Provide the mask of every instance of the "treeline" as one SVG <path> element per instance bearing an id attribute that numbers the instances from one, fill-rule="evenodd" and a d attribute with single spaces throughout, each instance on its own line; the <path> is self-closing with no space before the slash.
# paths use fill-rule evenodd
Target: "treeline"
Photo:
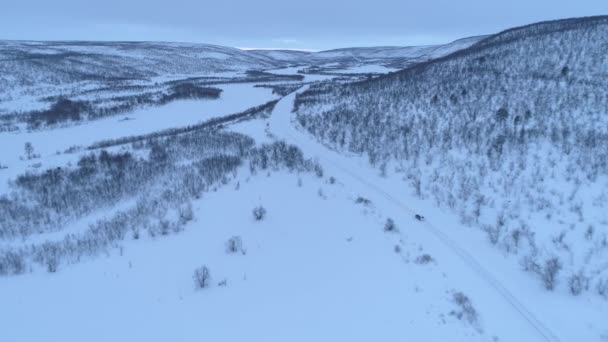
<path id="1" fill-rule="evenodd" d="M 183 82 L 172 85 L 167 90 L 147 92 L 134 95 L 115 96 L 102 100 L 71 100 L 61 96 L 55 99 L 51 98 L 47 99 L 54 102 L 49 109 L 40 111 L 34 111 L 24 115 L 26 119 L 29 129 L 38 129 L 44 126 L 50 126 L 63 123 L 72 122 L 76 122 L 84 119 L 92 120 L 131 111 L 137 108 L 148 106 L 159 106 L 167 104 L 173 101 L 187 99 L 219 99 L 222 89 L 202 86 L 192 83 Z"/>
<path id="2" fill-rule="evenodd" d="M 270 115 L 275 106 L 278 102 L 278 100 L 273 100 L 262 105 L 250 108 L 242 112 L 220 117 L 212 118 L 201 123 L 178 128 L 167 129 L 157 132 L 142 135 L 126 137 L 101 141 L 89 146 L 88 149 L 91 150 L 139 142 L 151 139 L 182 134 L 199 130 L 217 127 L 227 123 L 243 120 L 252 119 L 256 117 Z"/>
<path id="3" fill-rule="evenodd" d="M 302 84 L 298 83 L 294 84 L 295 83 L 289 83 L 285 84 L 263 84 L 255 85 L 255 87 L 272 89 L 272 93 L 281 96 L 285 96 L 293 92 L 302 87 Z"/>

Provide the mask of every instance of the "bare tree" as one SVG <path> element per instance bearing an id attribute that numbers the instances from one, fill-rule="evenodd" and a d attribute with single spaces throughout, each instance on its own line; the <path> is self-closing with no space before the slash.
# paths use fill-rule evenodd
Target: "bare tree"
<path id="1" fill-rule="evenodd" d="M 587 290 L 589 281 L 587 277 L 584 275 L 582 271 L 575 274 L 571 275 L 569 279 L 568 280 L 570 291 L 575 296 L 580 294 L 583 290 Z"/>
<path id="2" fill-rule="evenodd" d="M 256 221 L 259 221 L 263 220 L 266 215 L 266 209 L 264 208 L 265 207 L 259 206 L 253 209 L 253 215 Z"/>
<path id="3" fill-rule="evenodd" d="M 209 270 L 207 266 L 201 266 L 195 270 L 193 277 L 195 284 L 196 288 L 200 288 L 201 289 L 206 288 L 210 285 L 211 279 L 210 271 Z"/>
<path id="4" fill-rule="evenodd" d="M 234 253 L 240 252 L 245 255 L 245 249 L 244 251 L 242 240 L 240 236 L 232 236 L 226 243 L 226 249 L 227 253 L 233 254 Z"/>
<path id="5" fill-rule="evenodd" d="M 597 293 L 601 296 L 607 299 L 608 299 L 608 278 L 606 278 L 598 280 L 596 287 Z"/>
<path id="6" fill-rule="evenodd" d="M 464 293 L 460 292 L 454 292 L 453 295 L 453 300 L 455 304 L 459 307 L 459 310 L 454 310 L 449 313 L 454 316 L 460 320 L 466 320 L 470 324 L 477 326 L 479 325 L 479 316 L 470 299 Z"/>
<path id="7" fill-rule="evenodd" d="M 24 147 L 25 153 L 27 159 L 31 159 L 34 158 L 34 150 L 33 146 L 30 142 L 26 142 Z"/>
<path id="8" fill-rule="evenodd" d="M 557 275 L 563 266 L 557 257 L 554 257 L 549 259 L 545 262 L 545 266 L 542 272 L 541 276 L 545 286 L 546 290 L 553 290 L 555 286 L 557 279 Z"/>
<path id="9" fill-rule="evenodd" d="M 390 218 L 388 218 L 385 224 L 384 229 L 385 232 L 396 232 L 397 230 L 397 228 L 395 222 Z"/>

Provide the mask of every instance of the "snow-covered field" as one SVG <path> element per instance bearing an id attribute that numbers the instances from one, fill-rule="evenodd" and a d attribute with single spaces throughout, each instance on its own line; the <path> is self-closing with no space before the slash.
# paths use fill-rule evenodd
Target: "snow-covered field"
<path id="1" fill-rule="evenodd" d="M 43 339 L 75 341 L 142 340 L 150 341 L 210 339 L 220 341 L 261 340 L 266 341 L 355 340 L 386 339 L 396 336 L 411 339 L 443 340 L 456 337 L 460 340 L 487 340 L 480 333 L 449 314 L 455 307 L 451 302 L 451 290 L 459 290 L 441 270 L 442 258 L 427 265 L 415 264 L 414 259 L 428 251 L 416 241 L 404 238 L 409 225 L 399 222 L 403 235 L 382 232 L 385 218 L 373 208 L 354 204 L 355 196 L 339 181 L 332 185 L 310 176 L 280 173 L 239 179 L 240 189 L 235 191 L 235 181 L 195 203 L 195 220 L 179 235 L 151 240 L 128 243 L 122 250 L 96 260 L 69 267 L 55 274 L 37 273 L 3 279 L 0 300 L 8 310 L 0 310 L 0 320 L 13 323 L 2 328 L 3 341 L 31 341 Z M 193 269 L 207 264 L 213 279 L 210 288 L 196 291 L 192 278 Z M 483 321 L 479 328 L 491 333 L 519 326 L 511 335 L 526 337 L 526 327 L 518 322 L 504 326 Z M 225 243 L 233 236 L 242 237 L 244 253 L 227 254 Z M 259 222 L 254 221 L 251 209 L 262 204 L 268 211 L 267 218 Z M 20 322 L 36 325 L 36 329 L 24 329 Z M 403 246 L 403 255 L 393 252 L 396 245 Z M 225 280 L 226 286 L 217 285 Z"/>

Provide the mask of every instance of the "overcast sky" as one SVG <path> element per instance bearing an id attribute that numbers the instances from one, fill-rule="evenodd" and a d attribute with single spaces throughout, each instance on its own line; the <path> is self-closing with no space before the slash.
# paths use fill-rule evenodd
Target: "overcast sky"
<path id="1" fill-rule="evenodd" d="M 511 27 L 544 20 L 580 16 L 608 14 L 608 0 L 359 0 L 302 0 L 298 1 L 282 0 L 169 0 L 7 0 L 0 7 L 0 39 L 47 40 L 138 40 L 200 42 L 240 47 L 272 48 L 323 49 L 352 46 L 395 45 L 417 45 L 442 43 L 467 36 L 492 33 Z"/>

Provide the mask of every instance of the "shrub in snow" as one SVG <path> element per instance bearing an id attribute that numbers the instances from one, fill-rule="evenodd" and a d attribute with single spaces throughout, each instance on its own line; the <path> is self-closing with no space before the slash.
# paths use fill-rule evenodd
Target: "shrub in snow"
<path id="1" fill-rule="evenodd" d="M 233 254 L 234 253 L 240 252 L 245 255 L 245 252 L 243 246 L 241 237 L 237 236 L 232 236 L 226 243 L 226 249 L 227 253 Z"/>
<path id="2" fill-rule="evenodd" d="M 569 277 L 568 281 L 570 292 L 575 296 L 580 294 L 583 290 L 587 290 L 588 286 L 588 278 L 581 272 L 574 274 Z"/>
<path id="3" fill-rule="evenodd" d="M 133 227 L 131 228 L 132 232 L 132 236 L 134 240 L 138 240 L 140 237 L 140 231 L 138 227 Z"/>
<path id="4" fill-rule="evenodd" d="M 514 250 L 518 249 L 522 238 L 522 231 L 519 229 L 513 229 L 505 241 L 507 246 L 507 251 Z"/>
<path id="5" fill-rule="evenodd" d="M 163 219 L 159 221 L 159 228 L 161 235 L 168 235 L 170 232 L 171 227 L 171 223 L 167 220 Z"/>
<path id="6" fill-rule="evenodd" d="M 491 243 L 495 245 L 499 240 L 501 231 L 501 227 L 497 225 L 484 225 L 482 230 L 486 231 L 486 232 Z"/>
<path id="7" fill-rule="evenodd" d="M 471 301 L 466 295 L 461 292 L 455 292 L 453 295 L 453 299 L 454 303 L 458 306 L 458 309 L 450 312 L 450 316 L 451 314 L 460 320 L 466 320 L 470 324 L 474 325 L 478 325 L 478 314 L 476 310 L 473 306 Z"/>
<path id="8" fill-rule="evenodd" d="M 47 270 L 50 273 L 54 273 L 57 271 L 59 262 L 57 257 L 53 256 L 47 258 L 46 262 Z"/>
<path id="9" fill-rule="evenodd" d="M 27 159 L 32 159 L 33 153 L 34 153 L 34 149 L 31 143 L 30 142 L 26 142 L 24 147 L 25 153 Z"/>
<path id="10" fill-rule="evenodd" d="M 371 200 L 368 199 L 360 196 L 355 200 L 355 203 L 360 204 L 366 205 L 370 205 L 371 204 Z"/>
<path id="11" fill-rule="evenodd" d="M 193 220 L 194 216 L 191 204 L 189 202 L 187 205 L 179 207 L 179 221 L 182 225 Z"/>
<path id="12" fill-rule="evenodd" d="M 428 254 L 425 254 L 418 256 L 415 261 L 418 264 L 427 264 L 432 262 L 435 260 Z"/>
<path id="13" fill-rule="evenodd" d="M 318 196 L 322 198 L 322 199 L 326 199 L 328 197 L 326 197 L 322 188 L 319 188 L 318 193 L 317 191 Z"/>
<path id="14" fill-rule="evenodd" d="M 313 169 L 314 167 L 314 171 L 317 177 L 322 178 L 323 176 L 323 170 L 320 164 L 316 163 L 315 162 Z"/>
<path id="15" fill-rule="evenodd" d="M 25 261 L 22 254 L 12 251 L 7 251 L 0 254 L 0 275 L 16 274 L 20 274 L 24 272 L 26 268 Z"/>
<path id="16" fill-rule="evenodd" d="M 529 254 L 524 256 L 521 260 L 521 264 L 524 270 L 527 271 L 536 273 L 540 274 L 541 272 L 541 267 L 537 261 L 536 256 L 536 254 L 532 253 L 534 254 Z"/>
<path id="17" fill-rule="evenodd" d="M 604 279 L 599 279 L 597 283 L 596 288 L 598 294 L 606 299 L 608 299 L 608 278 L 602 278 Z"/>
<path id="18" fill-rule="evenodd" d="M 208 267 L 204 266 L 201 266 L 195 270 L 193 277 L 195 283 L 195 287 L 198 288 L 206 288 L 210 285 L 211 279 L 210 271 L 209 271 Z"/>
<path id="19" fill-rule="evenodd" d="M 546 261 L 543 269 L 541 275 L 544 285 L 547 290 L 553 290 L 555 286 L 557 278 L 557 275 L 561 269 L 562 265 L 559 259 L 554 257 Z"/>
<path id="20" fill-rule="evenodd" d="M 585 237 L 587 240 L 591 240 L 593 237 L 594 232 L 594 228 L 593 225 L 589 225 L 585 233 Z"/>
<path id="21" fill-rule="evenodd" d="M 253 209 L 253 215 L 256 221 L 259 221 L 263 220 L 266 215 L 266 209 L 264 208 L 265 207 L 259 206 Z"/>
<path id="22" fill-rule="evenodd" d="M 385 232 L 396 232 L 397 230 L 396 224 L 394 222 L 391 218 L 388 218 L 385 224 L 384 229 Z"/>

